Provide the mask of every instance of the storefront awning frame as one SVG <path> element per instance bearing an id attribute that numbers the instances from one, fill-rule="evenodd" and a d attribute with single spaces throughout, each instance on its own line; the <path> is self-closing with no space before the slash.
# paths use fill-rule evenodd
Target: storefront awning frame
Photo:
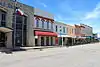
<path id="1" fill-rule="evenodd" d="M 53 36 L 57 37 L 57 34 L 53 32 L 49 32 L 39 31 L 35 31 L 35 36 Z"/>
<path id="2" fill-rule="evenodd" d="M 1 26 L 0 28 L 0 32 L 9 33 L 7 32 L 12 32 L 14 30 L 8 27 L 3 27 Z"/>
<path id="3" fill-rule="evenodd" d="M 74 36 L 66 35 L 58 35 L 58 37 L 65 37 L 76 38 Z"/>

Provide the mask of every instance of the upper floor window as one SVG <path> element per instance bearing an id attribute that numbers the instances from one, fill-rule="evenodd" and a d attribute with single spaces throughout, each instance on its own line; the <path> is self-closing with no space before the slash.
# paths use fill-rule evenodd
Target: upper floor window
<path id="1" fill-rule="evenodd" d="M 44 21 L 42 19 L 42 28 L 44 28 Z"/>
<path id="2" fill-rule="evenodd" d="M 72 29 L 72 35 L 74 33 L 74 29 Z"/>
<path id="3" fill-rule="evenodd" d="M 68 28 L 67 26 L 67 30 L 68 32 Z"/>
<path id="4" fill-rule="evenodd" d="M 6 12 L 0 11 L 0 20 L 1 22 L 0 21 L 1 26 L 6 26 Z"/>
<path id="5" fill-rule="evenodd" d="M 62 31 L 62 29 L 60 25 L 60 34 Z"/>
<path id="6" fill-rule="evenodd" d="M 72 35 L 73 33 L 73 28 L 72 30 Z"/>
<path id="7" fill-rule="evenodd" d="M 39 20 L 36 20 L 36 27 L 39 27 Z"/>
<path id="8" fill-rule="evenodd" d="M 38 22 L 39 22 L 39 28 L 42 28 L 42 22 L 40 18 Z"/>
<path id="9" fill-rule="evenodd" d="M 61 34 L 62 30 L 60 27 L 60 32 Z"/>
<path id="10" fill-rule="evenodd" d="M 56 24 L 56 33 L 58 30 L 58 28 Z"/>
<path id="11" fill-rule="evenodd" d="M 22 23 L 24 21 L 22 19 L 24 18 L 20 17 L 22 16 L 16 15 L 16 22 L 18 23 Z"/>
<path id="12" fill-rule="evenodd" d="M 75 29 L 75 34 L 77 34 L 77 29 Z"/>
<path id="13" fill-rule="evenodd" d="M 70 27 L 70 34 L 72 34 L 72 29 Z"/>
<path id="14" fill-rule="evenodd" d="M 47 23 L 47 29 L 49 29 L 49 20 Z"/>
<path id="15" fill-rule="evenodd" d="M 2 14 L 1 19 L 1 20 L 5 21 L 6 19 L 6 14 Z"/>
<path id="16" fill-rule="evenodd" d="M 63 33 L 65 33 L 65 27 L 63 27 Z"/>
<path id="17" fill-rule="evenodd" d="M 51 30 L 53 30 L 53 23 L 51 21 Z"/>
<path id="18" fill-rule="evenodd" d="M 48 22 L 44 21 L 44 29 L 47 29 L 47 23 Z"/>

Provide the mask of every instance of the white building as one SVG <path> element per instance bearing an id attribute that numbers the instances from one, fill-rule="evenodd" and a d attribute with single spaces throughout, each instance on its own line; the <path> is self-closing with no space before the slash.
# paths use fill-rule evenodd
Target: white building
<path id="1" fill-rule="evenodd" d="M 97 38 L 100 38 L 100 33 L 98 33 L 97 36 Z"/>
<path id="2" fill-rule="evenodd" d="M 54 26 L 54 32 L 56 32 L 57 33 L 59 38 L 58 39 L 58 44 L 63 46 L 64 45 L 68 44 L 67 43 L 67 38 L 65 37 L 69 36 L 67 34 L 67 25 L 63 23 L 55 21 Z"/>
<path id="3" fill-rule="evenodd" d="M 53 14 L 51 14 L 42 10 L 35 8 L 34 9 L 34 30 L 35 42 L 35 46 L 54 46 L 58 43 L 56 41 L 57 37 L 57 34 L 53 32 L 54 18 Z"/>

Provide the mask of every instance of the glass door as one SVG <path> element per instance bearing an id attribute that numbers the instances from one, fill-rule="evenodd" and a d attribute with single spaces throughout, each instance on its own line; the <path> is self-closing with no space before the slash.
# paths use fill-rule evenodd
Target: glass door
<path id="1" fill-rule="evenodd" d="M 0 47 L 5 47 L 5 42 L 6 40 L 5 33 L 0 32 Z"/>
<path id="2" fill-rule="evenodd" d="M 51 46 L 53 46 L 53 37 L 51 37 Z"/>
<path id="3" fill-rule="evenodd" d="M 26 46 L 27 38 L 27 17 L 25 16 L 16 15 L 16 36 L 15 40 L 16 42 L 16 46 Z"/>
<path id="4" fill-rule="evenodd" d="M 44 37 L 41 37 L 41 46 L 44 46 Z"/>
<path id="5" fill-rule="evenodd" d="M 49 46 L 49 37 L 46 37 L 46 45 Z"/>
<path id="6" fill-rule="evenodd" d="M 5 27 L 6 25 L 6 12 L 5 12 L 1 10 L 0 11 L 0 27 Z M 4 34 L 1 30 L 0 32 L 0 47 L 5 47 L 5 43 L 6 39 L 5 32 Z"/>

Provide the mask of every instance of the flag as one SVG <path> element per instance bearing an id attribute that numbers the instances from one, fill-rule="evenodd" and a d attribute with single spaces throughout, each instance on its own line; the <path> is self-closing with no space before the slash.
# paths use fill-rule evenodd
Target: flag
<path id="1" fill-rule="evenodd" d="M 16 11 L 16 13 L 22 16 L 24 15 L 24 13 L 21 9 L 17 8 Z"/>

